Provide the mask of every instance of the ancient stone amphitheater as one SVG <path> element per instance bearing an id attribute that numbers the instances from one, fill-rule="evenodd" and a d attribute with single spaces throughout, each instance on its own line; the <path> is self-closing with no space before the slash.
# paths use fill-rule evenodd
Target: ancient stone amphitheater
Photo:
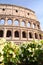
<path id="1" fill-rule="evenodd" d="M 35 12 L 30 9 L 29 9 L 19 6 L 6 4 L 0 4 L 0 38 L 4 38 L 9 41 L 14 41 L 16 43 L 21 43 L 25 41 L 27 42 L 28 41 L 36 39 L 38 40 L 43 39 L 43 31 L 41 31 L 40 27 L 40 23 L 37 18 L 35 14 Z"/>

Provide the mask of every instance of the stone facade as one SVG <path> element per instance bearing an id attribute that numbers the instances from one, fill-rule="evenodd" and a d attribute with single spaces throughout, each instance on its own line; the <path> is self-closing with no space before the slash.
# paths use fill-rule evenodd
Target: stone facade
<path id="1" fill-rule="evenodd" d="M 23 7 L 14 5 L 4 4 L 0 4 L 0 38 L 4 38 L 9 41 L 14 41 L 16 43 L 21 43 L 27 41 L 25 42 L 36 39 L 38 40 L 43 39 L 43 31 L 41 31 L 40 24 L 40 23 L 37 18 L 34 11 L 31 10 Z"/>

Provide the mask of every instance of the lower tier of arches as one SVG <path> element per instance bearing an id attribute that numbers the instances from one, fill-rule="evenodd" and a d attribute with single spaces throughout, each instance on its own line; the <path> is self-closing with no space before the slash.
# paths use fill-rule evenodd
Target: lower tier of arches
<path id="1" fill-rule="evenodd" d="M 26 41 L 27 39 L 27 41 L 31 40 L 38 39 L 38 40 L 43 39 L 43 32 L 39 30 L 31 29 L 22 28 L 14 27 L 16 28 L 6 27 L 2 28 L 4 27 L 0 27 L 0 38 L 5 38 L 6 40 L 17 41 Z"/>

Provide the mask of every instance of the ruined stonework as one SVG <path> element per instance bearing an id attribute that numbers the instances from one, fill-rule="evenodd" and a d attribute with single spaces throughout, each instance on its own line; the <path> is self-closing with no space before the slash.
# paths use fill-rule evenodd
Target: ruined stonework
<path id="1" fill-rule="evenodd" d="M 43 39 L 43 31 L 41 31 L 40 27 L 40 23 L 37 18 L 35 14 L 35 12 L 30 9 L 29 9 L 19 6 L 6 4 L 0 4 L 0 38 L 4 38 L 9 41 L 14 41 L 16 43 L 21 43 L 27 41 L 25 42 L 36 39 L 38 40 Z"/>

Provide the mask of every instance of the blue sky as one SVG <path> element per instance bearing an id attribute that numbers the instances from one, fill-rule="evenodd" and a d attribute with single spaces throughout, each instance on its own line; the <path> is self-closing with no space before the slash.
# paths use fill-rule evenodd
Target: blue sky
<path id="1" fill-rule="evenodd" d="M 21 6 L 34 10 L 36 13 L 36 15 L 39 21 L 40 21 L 41 28 L 43 31 L 43 0 L 0 0 L 0 3 L 5 4 L 12 4 Z"/>

